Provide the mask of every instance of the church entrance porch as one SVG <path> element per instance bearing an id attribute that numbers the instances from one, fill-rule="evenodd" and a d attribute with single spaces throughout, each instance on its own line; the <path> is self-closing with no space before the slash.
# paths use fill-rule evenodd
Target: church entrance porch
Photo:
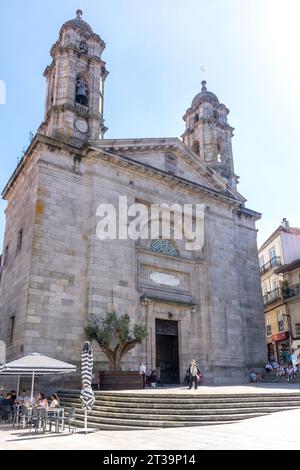
<path id="1" fill-rule="evenodd" d="M 176 321 L 156 319 L 155 322 L 156 344 L 156 367 L 158 374 L 160 371 L 160 379 L 163 384 L 174 384 L 179 383 L 179 364 L 178 341 L 178 322 Z"/>

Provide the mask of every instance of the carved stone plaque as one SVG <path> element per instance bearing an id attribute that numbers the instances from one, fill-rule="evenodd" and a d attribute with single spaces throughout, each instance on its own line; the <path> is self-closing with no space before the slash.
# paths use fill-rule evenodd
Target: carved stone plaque
<path id="1" fill-rule="evenodd" d="M 179 279 L 175 276 L 164 273 L 158 272 L 154 272 L 149 276 L 153 283 L 160 284 L 175 287 L 177 287 L 180 283 L 180 279 Z"/>

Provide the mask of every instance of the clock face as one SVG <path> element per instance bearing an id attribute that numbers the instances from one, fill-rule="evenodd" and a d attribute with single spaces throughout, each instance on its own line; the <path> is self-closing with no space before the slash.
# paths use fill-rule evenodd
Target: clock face
<path id="1" fill-rule="evenodd" d="M 89 129 L 88 124 L 84 119 L 76 119 L 75 124 L 75 126 L 78 131 L 82 133 L 88 133 Z"/>

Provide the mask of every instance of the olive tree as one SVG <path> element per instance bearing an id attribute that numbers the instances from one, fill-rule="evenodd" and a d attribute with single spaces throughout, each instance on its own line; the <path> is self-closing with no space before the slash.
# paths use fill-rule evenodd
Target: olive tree
<path id="1" fill-rule="evenodd" d="M 121 361 L 124 355 L 134 348 L 136 344 L 140 344 L 146 338 L 148 334 L 146 326 L 139 324 L 134 324 L 132 328 L 130 326 L 130 316 L 126 313 L 120 316 L 118 316 L 114 310 L 106 313 L 104 317 L 98 316 L 93 314 L 89 315 L 87 325 L 85 328 L 86 337 L 90 340 L 95 340 L 98 344 L 100 348 L 105 354 L 109 360 L 110 368 L 113 371 L 121 370 Z"/>

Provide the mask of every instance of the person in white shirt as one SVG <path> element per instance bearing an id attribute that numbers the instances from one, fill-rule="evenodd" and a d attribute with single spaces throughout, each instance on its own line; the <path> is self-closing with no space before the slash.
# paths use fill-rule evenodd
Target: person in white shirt
<path id="1" fill-rule="evenodd" d="M 53 393 L 51 396 L 50 408 L 59 408 L 60 404 L 59 398 L 58 397 L 56 393 Z"/>
<path id="2" fill-rule="evenodd" d="M 27 395 L 26 390 L 23 390 L 20 396 L 18 397 L 17 398 L 16 403 L 20 405 L 22 405 L 29 406 L 31 403 L 31 399 L 29 395 Z"/>
<path id="3" fill-rule="evenodd" d="M 142 362 L 144 361 L 142 361 L 139 366 L 139 374 L 142 375 L 143 383 L 143 388 L 145 388 L 145 383 L 146 371 L 146 367 L 144 363 Z"/>
<path id="4" fill-rule="evenodd" d="M 290 357 L 290 361 L 291 361 L 294 373 L 298 372 L 297 371 L 297 359 L 296 355 L 293 351 Z"/>

